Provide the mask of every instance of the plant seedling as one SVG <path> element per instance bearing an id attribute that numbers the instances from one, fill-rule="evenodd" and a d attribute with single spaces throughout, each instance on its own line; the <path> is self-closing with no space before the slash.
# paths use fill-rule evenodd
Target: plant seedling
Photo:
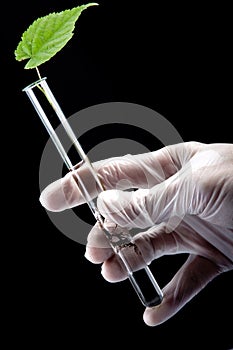
<path id="1" fill-rule="evenodd" d="M 21 39 L 14 53 L 17 61 L 29 60 L 24 68 L 29 69 L 36 68 L 38 76 L 41 79 L 38 66 L 49 60 L 58 52 L 62 49 L 73 36 L 76 22 L 83 11 L 92 6 L 99 5 L 96 3 L 87 3 L 89 4 L 82 5 L 56 13 L 51 13 L 43 17 L 36 19 L 22 35 Z"/>

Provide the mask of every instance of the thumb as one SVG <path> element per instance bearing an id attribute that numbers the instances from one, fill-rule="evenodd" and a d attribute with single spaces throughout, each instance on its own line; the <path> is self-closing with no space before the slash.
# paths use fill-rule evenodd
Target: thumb
<path id="1" fill-rule="evenodd" d="M 218 266 L 209 260 L 199 256 L 190 255 L 188 259 L 168 284 L 163 289 L 164 298 L 161 304 L 155 307 L 146 309 L 143 316 L 144 322 L 150 326 L 156 326 L 166 321 L 174 315 L 189 301 L 197 294 L 214 278 L 221 272 Z"/>
<path id="2" fill-rule="evenodd" d="M 167 221 L 169 229 L 174 229 L 174 227 L 169 228 L 170 219 L 175 217 L 179 220 L 171 220 L 177 224 L 183 219 L 185 214 L 189 213 L 191 206 L 190 206 L 192 195 L 192 188 L 188 182 L 184 179 L 181 181 L 178 175 L 166 180 L 162 183 L 156 185 L 150 189 L 141 189 L 134 191 L 108 190 L 100 193 L 97 199 L 97 205 L 102 215 L 110 221 L 115 223 L 124 228 L 130 229 L 135 227 L 144 229 L 156 224 Z"/>

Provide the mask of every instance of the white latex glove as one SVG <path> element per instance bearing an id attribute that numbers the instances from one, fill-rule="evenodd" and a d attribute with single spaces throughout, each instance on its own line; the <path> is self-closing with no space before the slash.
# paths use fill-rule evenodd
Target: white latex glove
<path id="1" fill-rule="evenodd" d="M 106 188 L 98 197 L 98 207 L 107 222 L 112 222 L 130 230 L 136 227 L 144 230 L 134 236 L 133 240 L 142 252 L 144 259 L 148 264 L 156 258 L 166 255 L 188 253 L 189 257 L 172 279 L 163 289 L 164 299 L 158 307 L 146 308 L 144 315 L 145 323 L 152 326 L 160 324 L 170 318 L 214 278 L 220 274 L 233 269 L 233 144 L 205 144 L 194 142 L 187 142 L 165 147 L 157 151 L 133 156 L 129 155 L 119 158 L 113 158 L 97 162 L 93 164 Z M 127 275 L 118 256 L 113 253 L 101 229 L 96 224 L 89 234 L 86 250 L 86 258 L 94 263 L 102 264 L 102 274 L 106 280 L 116 282 L 125 279 Z M 58 180 L 47 187 L 42 193 L 40 199 L 43 206 L 52 211 L 60 211 L 83 203 L 81 196 L 70 175 L 68 174 L 62 179 Z M 94 184 L 85 168 L 81 167 L 78 171 L 81 177 L 86 179 L 86 184 L 92 197 L 96 197 L 98 193 Z M 131 188 L 138 189 L 134 191 L 125 191 Z"/>

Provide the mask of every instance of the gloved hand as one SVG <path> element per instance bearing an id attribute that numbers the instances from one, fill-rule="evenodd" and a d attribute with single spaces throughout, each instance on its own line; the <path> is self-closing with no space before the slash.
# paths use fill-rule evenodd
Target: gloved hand
<path id="1" fill-rule="evenodd" d="M 85 179 L 92 198 L 99 196 L 97 201 L 99 210 L 106 219 L 106 223 L 114 223 L 130 230 L 136 227 L 142 230 L 133 237 L 133 241 L 139 248 L 147 264 L 156 259 L 165 255 L 189 253 L 187 260 L 171 280 L 163 289 L 164 299 L 159 306 L 145 309 L 144 320 L 147 325 L 153 326 L 163 323 L 177 312 L 215 277 L 222 273 L 233 269 L 233 144 L 205 144 L 194 142 L 187 142 L 165 147 L 157 151 L 136 155 L 128 155 L 92 163 L 107 191 L 98 194 L 98 190 L 91 180 L 85 167 L 78 169 L 80 176 Z M 125 279 L 127 275 L 118 256 L 115 255 L 99 226 L 95 225 L 89 234 L 86 249 L 86 258 L 93 263 L 102 264 L 102 273 L 105 279 L 112 282 L 116 282 Z M 68 173 L 64 178 L 58 180 L 48 186 L 42 193 L 40 199 L 43 206 L 52 211 L 61 211 L 82 204 L 83 199 L 71 177 Z M 133 187 L 134 191 L 125 191 Z"/>

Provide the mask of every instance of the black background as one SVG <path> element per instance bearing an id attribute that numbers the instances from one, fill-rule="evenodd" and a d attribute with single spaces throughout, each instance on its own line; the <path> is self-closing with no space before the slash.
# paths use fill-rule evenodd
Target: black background
<path id="1" fill-rule="evenodd" d="M 3 18 L 4 29 L 2 53 L 3 75 L 7 76 L 4 86 L 4 98 L 7 102 L 7 126 L 3 128 L 3 137 L 9 127 L 13 128 L 7 147 L 14 171 L 5 171 L 6 180 L 9 184 L 8 206 L 9 250 L 4 262 L 7 280 L 5 284 L 8 298 L 5 323 L 11 334 L 8 338 L 9 343 L 14 340 L 32 348 L 36 345 L 60 346 L 65 349 L 83 346 L 109 347 L 139 346 L 140 342 L 144 348 L 167 349 L 175 348 L 190 349 L 228 349 L 233 346 L 232 323 L 232 273 L 221 275 L 210 284 L 175 316 L 160 326 L 149 328 L 142 321 L 143 308 L 127 281 L 116 284 L 108 284 L 100 274 L 100 266 L 89 263 L 83 256 L 85 247 L 69 239 L 53 226 L 39 202 L 38 172 L 41 153 L 48 138 L 39 120 L 34 117 L 32 107 L 23 94 L 22 89 L 37 78 L 35 70 L 24 70 L 24 62 L 15 62 L 14 51 L 24 30 L 37 18 L 54 11 L 58 12 L 87 2 L 41 0 L 30 5 L 23 1 L 13 6 L 5 4 L 8 15 Z M 185 141 L 216 142 L 232 142 L 232 126 L 231 61 L 230 11 L 225 4 L 220 6 L 212 4 L 204 7 L 202 3 L 178 6 L 168 2 L 136 1 L 100 1 L 100 6 L 89 9 L 79 18 L 74 36 L 62 52 L 41 67 L 41 74 L 49 77 L 53 89 L 67 115 L 98 103 L 116 101 L 137 103 L 152 108 L 171 122 Z M 158 272 L 161 283 L 169 281 L 183 259 L 173 257 L 164 261 Z"/>

